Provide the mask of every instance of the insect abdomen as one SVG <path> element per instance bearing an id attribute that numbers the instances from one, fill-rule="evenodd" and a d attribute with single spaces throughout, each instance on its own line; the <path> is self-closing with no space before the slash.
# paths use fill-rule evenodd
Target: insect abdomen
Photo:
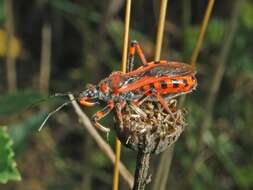
<path id="1" fill-rule="evenodd" d="M 194 77 L 190 76 L 185 76 L 181 77 L 174 78 L 166 77 L 162 77 L 158 80 L 149 84 L 144 86 L 143 89 L 143 91 L 148 93 L 149 94 L 153 91 L 157 92 L 161 94 L 177 93 L 182 92 L 187 92 L 192 90 L 196 85 L 196 81 Z"/>

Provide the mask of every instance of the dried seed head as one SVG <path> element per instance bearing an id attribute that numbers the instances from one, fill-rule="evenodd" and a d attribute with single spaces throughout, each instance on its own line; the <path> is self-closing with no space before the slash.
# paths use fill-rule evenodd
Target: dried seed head
<path id="1" fill-rule="evenodd" d="M 182 109 L 176 109 L 177 101 L 173 99 L 169 101 L 168 105 L 171 111 L 170 115 L 169 113 L 164 112 L 159 104 L 155 102 L 145 102 L 139 107 L 132 105 L 128 105 L 122 110 L 123 122 L 122 124 L 118 119 L 118 123 L 120 123 L 120 127 L 115 127 L 118 136 L 122 143 L 128 147 L 134 150 L 138 151 L 142 151 L 145 153 L 155 153 L 157 154 L 163 151 L 175 142 L 183 131 L 186 125 L 185 118 L 186 111 Z"/>

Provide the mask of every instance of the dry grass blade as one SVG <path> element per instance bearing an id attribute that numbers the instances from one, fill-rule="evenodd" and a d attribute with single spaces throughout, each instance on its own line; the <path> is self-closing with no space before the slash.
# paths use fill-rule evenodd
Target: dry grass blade
<path id="1" fill-rule="evenodd" d="M 225 71 L 227 60 L 230 50 L 232 46 L 233 38 L 234 40 L 236 32 L 238 25 L 238 19 L 240 11 L 240 8 L 244 1 L 245 0 L 237 0 L 234 5 L 234 7 L 232 11 L 232 15 L 230 23 L 227 30 L 227 35 L 225 35 L 225 37 L 220 55 L 218 56 L 219 64 L 217 68 L 217 72 L 215 74 L 213 78 L 213 80 L 210 86 L 210 92 L 206 102 L 205 108 L 206 112 L 205 116 L 204 116 L 202 124 L 200 130 L 198 142 L 198 151 L 196 156 L 191 167 L 188 172 L 188 181 L 191 179 L 196 169 L 196 166 L 200 164 L 198 163 L 203 161 L 204 160 L 200 158 L 202 154 L 203 149 L 205 145 L 204 142 L 204 135 L 206 131 L 207 131 L 212 120 L 212 117 L 214 105 L 220 85 Z"/>
<path id="2" fill-rule="evenodd" d="M 157 34 L 156 41 L 155 56 L 154 60 L 159 62 L 161 53 L 162 45 L 164 31 L 164 27 L 165 23 L 166 15 L 168 0 L 161 0 L 160 10 L 160 14 L 159 18 Z"/>
<path id="3" fill-rule="evenodd" d="M 125 19 L 124 38 L 123 44 L 121 69 L 124 73 L 126 72 L 127 56 L 127 52 L 129 37 L 130 16 L 131 14 L 131 5 L 132 1 L 131 0 L 127 0 L 126 3 Z M 118 170 L 119 165 L 121 148 L 121 144 L 118 138 L 116 137 L 115 143 L 116 159 L 114 165 L 113 184 L 113 190 L 118 190 L 119 188 L 119 168 Z"/>
<path id="4" fill-rule="evenodd" d="M 7 78 L 8 88 L 8 92 L 12 92 L 16 91 L 17 87 L 16 65 L 15 59 L 11 54 L 12 42 L 14 38 L 14 27 L 13 8 L 13 1 L 11 0 L 5 0 L 5 5 L 6 23 L 6 30 L 7 34 L 6 45 L 6 52 L 7 50 L 6 57 L 6 68 Z"/>
<path id="5" fill-rule="evenodd" d="M 199 54 L 200 50 L 205 34 L 206 30 L 212 11 L 215 0 L 209 0 L 209 1 L 205 14 L 202 25 L 201 26 L 200 32 L 198 38 L 193 52 L 191 58 L 191 65 L 195 67 L 196 61 Z"/>
<path id="6" fill-rule="evenodd" d="M 170 166 L 173 155 L 174 145 L 164 152 L 161 158 L 161 161 L 158 168 L 157 173 L 156 180 L 152 188 L 154 190 L 158 189 L 162 190 L 166 189 L 166 185 L 169 174 Z M 201 27 L 201 28 L 196 45 L 193 51 L 191 59 L 191 65 L 195 66 L 195 63 L 201 47 L 205 34 L 205 33 L 209 20 L 213 7 L 215 0 L 209 0 L 209 1 Z M 180 104 L 181 106 L 183 101 L 181 101 Z M 167 156 L 168 160 L 165 159 Z"/>
<path id="7" fill-rule="evenodd" d="M 40 74 L 39 84 L 40 92 L 45 93 L 45 94 L 48 93 L 50 77 L 51 63 L 52 37 L 52 31 L 51 26 L 50 24 L 45 22 L 43 25 L 42 30 L 42 40 L 41 55 Z"/>
<path id="8" fill-rule="evenodd" d="M 130 20 L 131 10 L 131 0 L 127 0 L 126 2 L 125 19 L 124 38 L 123 46 L 122 63 L 122 70 L 125 74 L 126 70 L 127 58 L 127 53 L 129 37 Z M 121 150 L 121 143 L 116 136 L 115 144 L 116 158 L 114 166 L 113 186 L 113 190 L 118 190 L 119 182 L 119 173 L 118 175 L 119 168 L 118 170 L 119 165 Z"/>
<path id="9" fill-rule="evenodd" d="M 164 28 L 165 21 L 166 15 L 167 6 L 168 2 L 167 0 L 161 0 L 160 11 L 160 12 L 157 35 L 156 44 L 155 61 L 156 61 L 160 60 L 161 50 L 163 38 Z M 167 163 L 160 162 L 159 167 L 158 165 L 157 173 L 152 189 L 157 189 L 159 185 L 160 187 L 161 181 L 165 176 L 163 175 L 165 172 L 166 174 L 169 169 L 165 169 L 168 168 L 164 165 L 167 165 L 169 167 Z M 170 147 L 162 153 L 162 157 L 167 157 L 169 154 L 169 157 L 173 157 L 170 154 L 174 155 L 172 154 L 174 153 L 170 151 L 171 147 Z M 167 180 L 167 177 L 164 179 Z"/>
<path id="10" fill-rule="evenodd" d="M 132 2 L 131 0 L 127 0 L 126 2 L 125 19 L 124 34 L 124 38 L 122 54 L 122 66 L 121 68 L 124 73 L 126 73 L 127 56 L 128 45 L 129 37 L 130 20 L 131 12 L 131 2 Z"/>

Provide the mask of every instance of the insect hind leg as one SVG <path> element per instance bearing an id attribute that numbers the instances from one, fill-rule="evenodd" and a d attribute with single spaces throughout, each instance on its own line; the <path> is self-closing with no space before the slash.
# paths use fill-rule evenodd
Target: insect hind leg
<path id="1" fill-rule="evenodd" d="M 170 114 L 175 120 L 174 115 L 170 109 L 167 104 L 167 102 L 158 92 L 157 93 L 155 89 L 150 89 L 149 91 L 145 92 L 145 93 L 142 97 L 135 101 L 132 101 L 131 103 L 136 106 L 139 106 L 143 104 L 150 96 L 154 96 L 164 109 L 168 114 Z"/>
<path id="2" fill-rule="evenodd" d="M 132 40 L 130 46 L 129 51 L 129 55 L 127 65 L 127 71 L 129 72 L 133 70 L 134 64 L 134 57 L 137 49 L 137 54 L 139 57 L 142 63 L 145 65 L 147 64 L 147 62 L 141 47 L 137 41 L 136 40 Z"/>
<path id="3" fill-rule="evenodd" d="M 168 114 L 170 114 L 173 119 L 175 119 L 174 114 L 173 112 L 172 114 L 172 112 L 168 106 L 168 105 L 165 99 L 158 93 L 153 93 L 154 97 L 155 95 L 157 99 L 161 105 L 165 110 Z"/>

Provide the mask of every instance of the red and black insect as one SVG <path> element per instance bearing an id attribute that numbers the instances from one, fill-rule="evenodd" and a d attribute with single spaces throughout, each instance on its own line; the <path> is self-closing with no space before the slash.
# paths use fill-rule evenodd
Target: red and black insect
<path id="1" fill-rule="evenodd" d="M 137 41 L 132 41 L 129 51 L 128 66 L 129 71 L 133 69 L 134 56 L 136 51 L 143 65 L 135 70 L 125 73 L 118 71 L 111 73 L 110 76 L 102 80 L 96 85 L 88 85 L 87 90 L 80 93 L 78 99 L 80 104 L 86 106 L 95 106 L 98 100 L 103 101 L 107 103 L 107 106 L 100 111 L 96 112 L 93 118 L 96 127 L 108 133 L 110 129 L 101 125 L 98 121 L 109 113 L 115 107 L 119 119 L 122 120 L 121 110 L 123 109 L 127 102 L 137 105 L 141 104 L 145 101 L 154 101 L 159 102 L 166 111 L 170 113 L 170 111 L 167 105 L 167 101 L 172 98 L 189 93 L 197 87 L 197 81 L 195 77 L 196 72 L 194 68 L 187 64 L 179 62 L 175 62 L 163 60 L 147 62 L 140 46 Z"/>

